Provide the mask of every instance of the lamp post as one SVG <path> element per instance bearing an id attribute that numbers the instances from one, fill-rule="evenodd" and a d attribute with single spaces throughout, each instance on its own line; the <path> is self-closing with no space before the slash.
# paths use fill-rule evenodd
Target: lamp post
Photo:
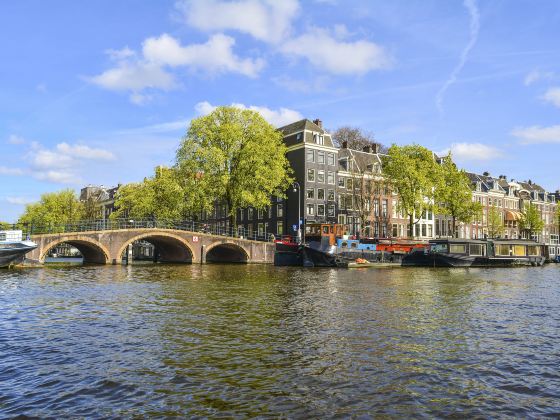
<path id="1" fill-rule="evenodd" d="M 293 184 L 293 192 L 299 192 L 298 195 L 298 218 L 297 227 L 298 225 L 297 234 L 297 240 L 298 244 L 303 242 L 302 241 L 301 220 L 301 209 L 302 193 L 300 185 L 296 180 Z"/>

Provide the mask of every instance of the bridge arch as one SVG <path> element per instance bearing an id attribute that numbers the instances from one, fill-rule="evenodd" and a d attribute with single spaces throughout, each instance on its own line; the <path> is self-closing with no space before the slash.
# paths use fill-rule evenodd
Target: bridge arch
<path id="1" fill-rule="evenodd" d="M 244 247 L 238 244 L 231 242 L 218 242 L 209 246 L 206 250 L 206 263 L 248 263 L 250 259 L 250 255 Z"/>
<path id="2" fill-rule="evenodd" d="M 108 249 L 101 243 L 95 240 L 85 237 L 79 237 L 79 238 L 67 236 L 58 237 L 47 245 L 40 256 L 40 262 L 44 263 L 47 256 L 50 251 L 57 246 L 64 243 L 68 244 L 79 250 L 83 257 L 83 263 L 100 264 L 108 264 L 110 260 Z"/>
<path id="3" fill-rule="evenodd" d="M 116 258 L 117 264 L 122 262 L 122 256 L 128 246 L 137 241 L 143 240 L 153 245 L 157 248 L 160 257 L 159 262 L 180 263 L 192 263 L 195 257 L 195 254 L 189 242 L 185 239 L 177 235 L 167 232 L 159 231 L 157 232 L 149 232 L 138 235 L 126 240 L 119 249 Z"/>

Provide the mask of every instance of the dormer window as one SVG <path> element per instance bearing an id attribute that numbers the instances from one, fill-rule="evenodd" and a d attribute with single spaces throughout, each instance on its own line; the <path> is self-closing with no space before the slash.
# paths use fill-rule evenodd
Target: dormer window
<path id="1" fill-rule="evenodd" d="M 296 140 L 299 141 L 302 139 L 302 133 L 297 133 L 296 136 Z"/>
<path id="2" fill-rule="evenodd" d="M 313 135 L 314 141 L 315 143 L 319 145 L 324 145 L 324 136 L 320 134 L 316 133 Z"/>
<path id="3" fill-rule="evenodd" d="M 481 184 L 482 183 L 478 182 L 476 184 L 476 191 L 481 191 Z"/>

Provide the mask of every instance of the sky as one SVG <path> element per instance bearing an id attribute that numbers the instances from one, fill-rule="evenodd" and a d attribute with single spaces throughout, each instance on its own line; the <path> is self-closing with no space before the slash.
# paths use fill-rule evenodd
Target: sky
<path id="1" fill-rule="evenodd" d="M 373 133 L 383 145 L 418 143 L 440 153 L 451 150 L 457 163 L 466 170 L 537 182 L 553 192 L 560 187 L 560 3 L 556 0 L 232 0 L 99 0 L 87 2 L 70 0 L 22 0 L 0 2 L 0 175 L 0 221 L 16 221 L 28 203 L 38 200 L 41 194 L 66 188 L 78 189 L 89 184 L 110 186 L 143 180 L 159 164 L 170 165 L 190 120 L 211 111 L 217 105 L 233 105 L 259 110 L 270 123 L 279 126 L 304 118 L 320 118 L 329 131 L 349 124 Z"/>

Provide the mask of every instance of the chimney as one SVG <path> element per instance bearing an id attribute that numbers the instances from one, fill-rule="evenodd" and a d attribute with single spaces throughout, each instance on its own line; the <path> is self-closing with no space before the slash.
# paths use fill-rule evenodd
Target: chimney
<path id="1" fill-rule="evenodd" d="M 377 143 L 372 143 L 372 153 L 374 154 L 378 154 L 379 152 L 379 144 Z"/>
<path id="2" fill-rule="evenodd" d="M 366 153 L 372 153 L 372 150 L 371 145 L 367 145 L 363 147 L 362 151 Z"/>
<path id="3" fill-rule="evenodd" d="M 486 172 L 483 172 L 483 176 L 490 176 L 490 173 L 488 171 L 484 171 Z"/>
<path id="4" fill-rule="evenodd" d="M 315 119 L 314 121 L 313 119 L 313 123 L 320 127 L 321 128 L 323 128 L 322 122 L 323 121 L 319 119 Z"/>
<path id="5" fill-rule="evenodd" d="M 347 149 L 348 146 L 348 142 L 347 141 L 343 141 L 342 143 L 342 147 L 343 149 Z"/>

